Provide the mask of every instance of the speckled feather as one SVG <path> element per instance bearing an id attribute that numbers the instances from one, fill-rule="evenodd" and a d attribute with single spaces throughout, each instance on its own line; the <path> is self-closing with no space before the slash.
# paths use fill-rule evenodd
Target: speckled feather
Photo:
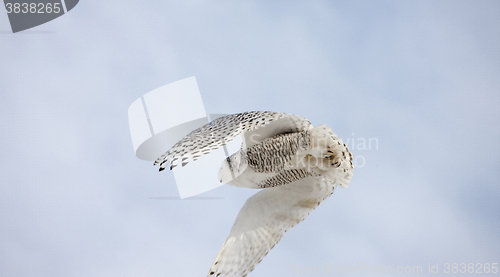
<path id="1" fill-rule="evenodd" d="M 170 169 L 174 168 L 181 162 L 183 167 L 191 160 L 195 161 L 203 155 L 207 154 L 234 140 L 238 136 L 245 132 L 259 128 L 273 121 L 288 116 L 284 113 L 264 111 L 254 111 L 250 112 L 239 113 L 218 118 L 190 133 L 154 162 L 154 165 L 160 164 L 159 172 L 164 170 L 170 161 Z"/>
<path id="2" fill-rule="evenodd" d="M 245 157 L 250 167 L 254 169 L 256 172 L 265 173 L 271 173 L 281 172 L 284 168 L 285 164 L 292 159 L 299 149 L 306 150 L 310 145 L 309 131 L 302 131 L 304 132 L 283 134 L 264 140 L 262 143 L 251 146 L 245 152 Z"/>
<path id="3" fill-rule="evenodd" d="M 316 177 L 321 176 L 317 173 L 308 171 L 301 169 L 292 169 L 290 170 L 285 170 L 279 173 L 272 177 L 260 182 L 258 186 L 261 188 L 268 188 L 280 186 L 295 182 L 305 178 L 314 176 Z"/>
<path id="4" fill-rule="evenodd" d="M 242 148 L 224 161 L 221 170 L 228 170 L 223 172 L 222 176 L 232 176 L 226 183 L 235 186 L 264 189 L 248 199 L 236 218 L 228 238 L 220 250 L 208 274 L 209 277 L 246 277 L 283 236 L 289 230 L 304 219 L 324 200 L 332 194 L 338 184 L 345 188 L 352 178 L 353 156 L 347 147 L 327 125 L 320 125 L 314 128 L 308 120 L 300 116 L 273 112 L 246 112 L 219 118 L 192 132 L 176 144 L 166 153 L 157 159 L 154 164 L 160 164 L 160 172 L 170 163 L 170 170 L 181 162 L 182 166 L 230 142 L 239 135 L 244 135 Z"/>

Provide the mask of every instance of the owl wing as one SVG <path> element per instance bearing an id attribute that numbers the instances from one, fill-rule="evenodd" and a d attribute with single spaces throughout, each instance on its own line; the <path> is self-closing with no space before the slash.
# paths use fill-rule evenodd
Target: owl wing
<path id="1" fill-rule="evenodd" d="M 208 274 L 209 277 L 245 277 L 253 269 L 284 235 L 287 231 L 306 218 L 319 204 L 333 193 L 336 184 L 323 176 L 305 178 L 295 182 L 282 186 L 264 189 L 248 199 L 240 211 L 235 221 L 228 237 L 219 252 Z"/>
<path id="2" fill-rule="evenodd" d="M 266 138 L 282 133 L 297 131 L 301 131 L 305 128 L 309 129 L 312 125 L 308 120 L 302 117 L 278 112 L 260 111 L 254 111 L 250 112 L 239 113 L 218 118 L 188 134 L 154 162 L 154 165 L 160 164 L 160 171 L 164 170 L 170 161 L 170 169 L 176 167 L 180 162 L 183 167 L 191 160 L 195 161 L 203 155 L 207 154 L 227 144 L 243 133 L 250 132 L 248 139 L 248 144 L 257 143 L 262 141 Z M 273 126 L 267 129 L 267 125 Z"/>

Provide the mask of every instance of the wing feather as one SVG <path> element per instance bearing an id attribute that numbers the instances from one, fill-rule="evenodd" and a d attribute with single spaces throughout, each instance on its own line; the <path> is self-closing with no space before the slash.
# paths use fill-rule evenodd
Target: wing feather
<path id="1" fill-rule="evenodd" d="M 260 141 L 277 134 L 289 132 L 300 131 L 305 128 L 309 129 L 313 125 L 306 119 L 296 115 L 292 115 L 279 112 L 259 111 L 253 111 L 224 116 L 218 118 L 188 134 L 154 162 L 154 165 L 160 164 L 160 171 L 164 170 L 170 161 L 170 169 L 175 168 L 180 162 L 183 167 L 191 160 L 197 160 L 203 155 L 207 154 L 225 145 L 234 140 L 237 136 L 256 129 L 269 130 L 266 132 L 250 133 L 255 135 L 251 138 Z M 272 124 L 272 128 L 260 128 L 270 124 Z"/>
<path id="2" fill-rule="evenodd" d="M 240 211 L 235 221 L 228 237 L 219 252 L 208 274 L 209 277 L 243 277 L 252 271 L 255 267 L 283 236 L 289 230 L 308 216 L 320 203 L 331 195 L 336 187 L 335 183 L 321 175 L 317 177 L 310 177 L 282 186 L 264 189 L 248 199 Z"/>

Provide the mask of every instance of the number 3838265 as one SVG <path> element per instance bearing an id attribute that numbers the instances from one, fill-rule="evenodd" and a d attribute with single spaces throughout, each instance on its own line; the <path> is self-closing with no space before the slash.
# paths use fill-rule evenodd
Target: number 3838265
<path id="1" fill-rule="evenodd" d="M 5 6 L 7 13 L 25 13 L 23 14 L 30 13 L 58 13 L 62 12 L 61 3 L 6 3 Z"/>
<path id="2" fill-rule="evenodd" d="M 445 263 L 444 266 L 445 266 L 444 273 L 498 273 L 498 269 L 497 264 L 499 263 L 491 263 L 493 264 L 485 263 L 459 263 L 461 264 L 455 263 Z"/>

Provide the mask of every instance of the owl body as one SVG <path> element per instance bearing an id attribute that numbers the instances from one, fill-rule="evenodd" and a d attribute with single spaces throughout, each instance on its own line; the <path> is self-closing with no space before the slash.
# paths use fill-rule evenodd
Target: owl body
<path id="1" fill-rule="evenodd" d="M 342 166 L 340 156 L 351 155 L 347 148 L 326 125 L 320 125 L 302 132 L 280 134 L 256 143 L 251 143 L 251 147 L 246 147 L 244 142 L 241 149 L 223 161 L 219 174 L 219 180 L 224 183 L 238 187 L 255 188 L 265 188 L 283 185 L 308 177 L 325 175 L 335 181 L 342 180 L 341 185 L 347 184 L 352 175 L 350 169 L 354 168 L 350 160 Z"/>
<path id="2" fill-rule="evenodd" d="M 248 199 L 240 211 L 231 229 L 229 236 L 221 248 L 208 273 L 209 277 L 246 277 L 283 236 L 287 231 L 306 218 L 318 205 L 332 194 L 337 185 L 347 187 L 352 177 L 353 157 L 348 148 L 326 124 L 313 127 L 308 120 L 300 116 L 273 112 L 247 112 L 227 116 L 217 119 L 189 134 L 158 159 L 155 164 L 160 164 L 160 172 L 170 163 L 170 169 L 180 164 L 183 166 L 228 143 L 241 134 L 243 141 L 241 148 L 223 161 L 218 175 L 221 182 L 234 186 L 262 190 Z"/>

